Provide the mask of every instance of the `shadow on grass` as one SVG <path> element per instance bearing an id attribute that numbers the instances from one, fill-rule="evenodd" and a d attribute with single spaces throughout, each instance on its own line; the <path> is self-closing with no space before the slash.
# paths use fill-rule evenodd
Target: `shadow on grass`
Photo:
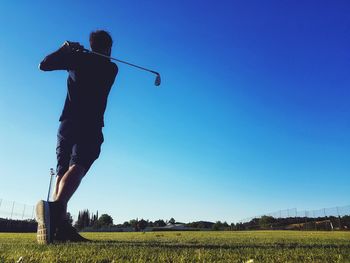
<path id="1" fill-rule="evenodd" d="M 160 248 L 187 249 L 185 248 L 192 249 L 245 249 L 249 248 L 256 249 L 350 249 L 350 244 L 311 244 L 289 243 L 282 243 L 260 244 L 251 244 L 247 243 L 226 245 L 212 244 L 188 243 L 175 243 L 170 241 L 160 242 L 129 241 L 125 241 L 107 240 L 109 241 L 101 240 L 95 240 L 89 243 L 96 245 L 101 245 L 126 246 Z"/>

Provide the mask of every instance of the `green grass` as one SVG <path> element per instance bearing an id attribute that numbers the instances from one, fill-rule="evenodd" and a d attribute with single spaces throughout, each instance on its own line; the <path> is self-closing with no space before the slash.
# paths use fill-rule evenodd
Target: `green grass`
<path id="1" fill-rule="evenodd" d="M 86 237 L 92 239 L 93 243 L 84 244 L 75 243 L 57 244 L 45 246 L 36 245 L 35 234 L 22 234 L 0 233 L 0 262 L 15 262 L 22 256 L 24 262 L 158 262 L 246 262 L 252 258 L 254 262 L 350 262 L 350 232 L 308 232 L 286 231 L 252 231 L 250 232 L 163 232 L 131 233 L 82 233 Z"/>

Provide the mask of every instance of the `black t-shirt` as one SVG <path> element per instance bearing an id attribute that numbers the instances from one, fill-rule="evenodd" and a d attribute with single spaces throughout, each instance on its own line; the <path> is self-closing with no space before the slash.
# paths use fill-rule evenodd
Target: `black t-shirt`
<path id="1" fill-rule="evenodd" d="M 67 94 L 63 110 L 59 120 L 62 121 L 67 119 L 90 125 L 99 126 L 104 126 L 104 113 L 106 108 L 108 95 L 118 72 L 118 68 L 116 64 L 105 58 L 94 54 L 78 51 L 71 51 L 61 47 L 59 50 L 47 56 L 40 64 L 40 69 L 45 71 L 58 70 L 68 70 L 67 89 Z"/>

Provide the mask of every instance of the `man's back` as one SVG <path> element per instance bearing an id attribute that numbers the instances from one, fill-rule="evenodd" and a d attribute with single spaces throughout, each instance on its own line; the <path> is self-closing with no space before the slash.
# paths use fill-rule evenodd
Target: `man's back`
<path id="1" fill-rule="evenodd" d="M 40 69 L 45 70 L 67 70 L 69 74 L 67 81 L 67 95 L 62 113 L 60 117 L 60 122 L 67 119 L 83 123 L 100 126 L 104 125 L 103 117 L 106 107 L 108 95 L 118 72 L 118 67 L 107 59 L 90 53 L 74 51 L 67 52 L 63 50 L 58 50 L 45 58 L 40 65 Z"/>
<path id="2" fill-rule="evenodd" d="M 89 53 L 77 52 L 75 60 L 76 65 L 73 70 L 69 70 L 69 74 L 67 82 L 68 87 L 68 91 L 63 111 L 60 120 L 67 119 L 71 119 L 103 126 L 104 125 L 103 116 L 106 108 L 107 98 L 114 81 L 116 75 L 118 71 L 117 65 L 107 59 Z"/>

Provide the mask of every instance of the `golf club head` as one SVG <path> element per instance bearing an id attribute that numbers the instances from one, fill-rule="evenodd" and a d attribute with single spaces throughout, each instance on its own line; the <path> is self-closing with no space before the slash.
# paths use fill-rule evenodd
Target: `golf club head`
<path id="1" fill-rule="evenodd" d="M 157 73 L 156 76 L 155 82 L 155 86 L 160 86 L 161 82 L 161 78 L 159 73 Z"/>

